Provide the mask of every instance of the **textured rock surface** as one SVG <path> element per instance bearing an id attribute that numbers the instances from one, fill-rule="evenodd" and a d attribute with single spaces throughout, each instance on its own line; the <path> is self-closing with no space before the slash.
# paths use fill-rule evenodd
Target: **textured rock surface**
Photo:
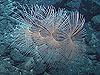
<path id="1" fill-rule="evenodd" d="M 44 72 L 44 75 L 64 75 L 74 75 L 72 74 L 81 75 L 87 75 L 85 74 L 92 75 L 100 75 L 100 40 L 100 8 L 100 4 L 99 0 L 0 0 L 0 75 L 8 75 L 6 74 L 13 75 L 33 75 L 38 74 L 42 75 Z M 16 49 L 10 45 L 13 40 L 12 35 L 10 35 L 10 34 L 16 26 L 17 23 L 6 15 L 6 13 L 9 14 L 11 14 L 12 11 L 9 11 L 17 6 L 16 1 L 20 2 L 23 4 L 33 5 L 37 3 L 38 4 L 43 4 L 47 6 L 49 5 L 53 5 L 57 7 L 65 7 L 65 9 L 69 10 L 73 10 L 78 9 L 86 18 L 86 22 L 85 27 L 87 30 L 86 40 L 85 40 L 88 47 L 86 51 L 87 51 L 87 55 L 82 57 L 82 59 L 79 55 L 80 59 L 78 60 L 76 59 L 69 62 L 69 64 L 65 66 L 66 65 L 60 65 L 63 66 L 56 69 L 54 68 L 47 69 L 44 64 L 43 66 L 42 66 L 35 62 L 35 59 L 32 57 L 25 56 L 18 52 L 16 52 Z M 6 8 L 7 12 L 5 10 Z M 8 8 L 10 7 L 11 9 Z"/>
<path id="2" fill-rule="evenodd" d="M 92 21 L 92 25 L 93 29 L 98 30 L 96 31 L 100 31 L 100 14 L 95 16 L 90 20 Z"/>
<path id="3" fill-rule="evenodd" d="M 91 20 L 92 17 L 96 15 L 100 14 L 100 12 L 97 10 L 100 10 L 100 5 L 99 5 L 95 2 L 91 0 L 82 0 L 81 4 L 80 9 L 79 9 L 81 13 L 83 13 L 86 17 L 87 21 Z"/>
<path id="4" fill-rule="evenodd" d="M 66 2 L 66 6 L 67 6 L 71 9 L 79 9 L 81 2 L 81 0 L 68 0 L 70 1 Z"/>

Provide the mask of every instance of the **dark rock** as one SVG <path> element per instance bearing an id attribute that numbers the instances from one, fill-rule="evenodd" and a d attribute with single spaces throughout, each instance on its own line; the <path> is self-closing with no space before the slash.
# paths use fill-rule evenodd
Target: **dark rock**
<path id="1" fill-rule="evenodd" d="M 0 75 L 5 75 L 9 74 L 9 71 L 6 69 L 1 65 L 0 66 Z"/>
<path id="2" fill-rule="evenodd" d="M 91 47 L 87 47 L 86 52 L 88 55 L 96 55 L 96 50 L 95 49 Z"/>
<path id="3" fill-rule="evenodd" d="M 98 53 L 96 56 L 96 61 L 100 62 L 100 55 Z"/>
<path id="4" fill-rule="evenodd" d="M 85 16 L 87 20 L 86 19 L 87 22 L 90 21 L 93 16 L 100 14 L 100 13 L 99 9 L 100 11 L 100 5 L 99 5 L 95 2 L 91 0 L 82 0 L 81 4 L 79 5 L 81 5 L 79 11 Z"/>
<path id="5" fill-rule="evenodd" d="M 95 16 L 91 19 L 92 24 L 92 28 L 96 30 L 96 31 L 100 31 L 100 14 Z"/>
<path id="6" fill-rule="evenodd" d="M 92 37 L 93 30 L 91 26 L 91 22 L 87 22 L 89 23 L 85 23 L 84 28 L 85 26 L 86 32 L 85 41 L 88 46 L 89 44 L 89 43 Z"/>
<path id="7" fill-rule="evenodd" d="M 10 53 L 11 55 L 10 54 L 11 58 L 12 59 L 14 59 L 12 60 L 19 62 L 17 61 L 21 62 L 25 61 L 25 57 L 18 51 L 16 49 L 14 50 Z"/>
<path id="8" fill-rule="evenodd" d="M 100 31 L 96 33 L 96 39 L 97 37 L 99 41 L 100 39 Z"/>
<path id="9" fill-rule="evenodd" d="M 97 53 L 100 58 L 100 46 L 99 44 L 96 48 Z"/>
<path id="10" fill-rule="evenodd" d="M 28 3 L 32 4 L 40 4 L 38 5 L 44 4 L 42 5 L 48 6 L 56 4 L 58 1 L 59 3 L 63 0 L 29 0 L 31 1 Z"/>
<path id="11" fill-rule="evenodd" d="M 65 6 L 69 7 L 71 9 L 79 9 L 81 2 L 81 0 L 71 0 L 67 2 L 66 2 Z"/>
<path id="12" fill-rule="evenodd" d="M 0 55 L 2 55 L 5 51 L 6 47 L 4 45 L 0 45 Z"/>

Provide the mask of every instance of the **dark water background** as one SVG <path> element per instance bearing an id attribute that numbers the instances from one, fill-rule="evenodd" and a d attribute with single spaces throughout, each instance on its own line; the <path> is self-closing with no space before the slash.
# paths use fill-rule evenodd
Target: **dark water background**
<path id="1" fill-rule="evenodd" d="M 0 75 L 100 75 L 100 0 L 0 0 Z M 22 53 L 18 52 L 15 48 L 10 46 L 11 43 L 13 38 L 12 38 L 10 34 L 13 30 L 14 26 L 15 28 L 16 23 L 15 21 L 9 18 L 10 17 L 5 14 L 9 14 L 10 16 L 11 11 L 9 11 L 17 6 L 17 2 L 21 3 L 23 6 L 23 4 L 32 5 L 36 4 L 41 5 L 45 5 L 46 7 L 52 5 L 57 9 L 60 7 L 61 8 L 65 8 L 65 10 L 70 11 L 74 10 L 78 10 L 84 16 L 86 20 L 85 25 L 85 27 L 87 31 L 87 33 L 85 41 L 87 46 L 85 55 L 87 56 L 82 59 L 84 60 L 72 62 L 64 69 L 62 68 L 61 67 L 56 69 L 52 68 L 48 69 L 49 68 L 43 68 L 43 66 L 39 66 L 35 63 L 33 58 L 31 57 L 24 57 Z"/>

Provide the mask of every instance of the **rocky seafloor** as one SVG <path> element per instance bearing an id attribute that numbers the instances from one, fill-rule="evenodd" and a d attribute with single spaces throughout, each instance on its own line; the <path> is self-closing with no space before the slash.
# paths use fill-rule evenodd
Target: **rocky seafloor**
<path id="1" fill-rule="evenodd" d="M 0 75 L 100 75 L 100 0 L 0 0 Z M 80 13 L 84 15 L 86 19 L 85 26 L 85 27 L 87 31 L 86 39 L 85 39 L 87 47 L 86 50 L 85 56 L 83 57 L 79 60 L 77 60 L 77 56 L 75 61 L 70 61 L 70 62 L 66 67 L 64 66 L 56 69 L 52 68 L 48 70 L 47 68 L 43 68 L 43 67 L 35 63 L 34 64 L 34 59 L 31 57 L 26 57 L 15 49 L 15 48 L 10 46 L 10 45 L 13 40 L 13 39 L 10 34 L 12 32 L 13 32 L 14 27 L 16 24 L 17 23 L 13 20 L 9 18 L 10 17 L 5 14 L 10 14 L 12 12 L 8 11 L 10 10 L 17 6 L 17 5 L 16 1 L 17 2 L 24 4 L 32 5 L 36 4 L 40 5 L 42 4 L 46 6 L 48 6 L 52 5 L 56 7 L 57 8 L 64 8 L 69 11 L 77 9 Z M 5 9 L 8 12 L 6 13 L 5 13 Z M 64 67 L 65 69 L 62 68 Z"/>

